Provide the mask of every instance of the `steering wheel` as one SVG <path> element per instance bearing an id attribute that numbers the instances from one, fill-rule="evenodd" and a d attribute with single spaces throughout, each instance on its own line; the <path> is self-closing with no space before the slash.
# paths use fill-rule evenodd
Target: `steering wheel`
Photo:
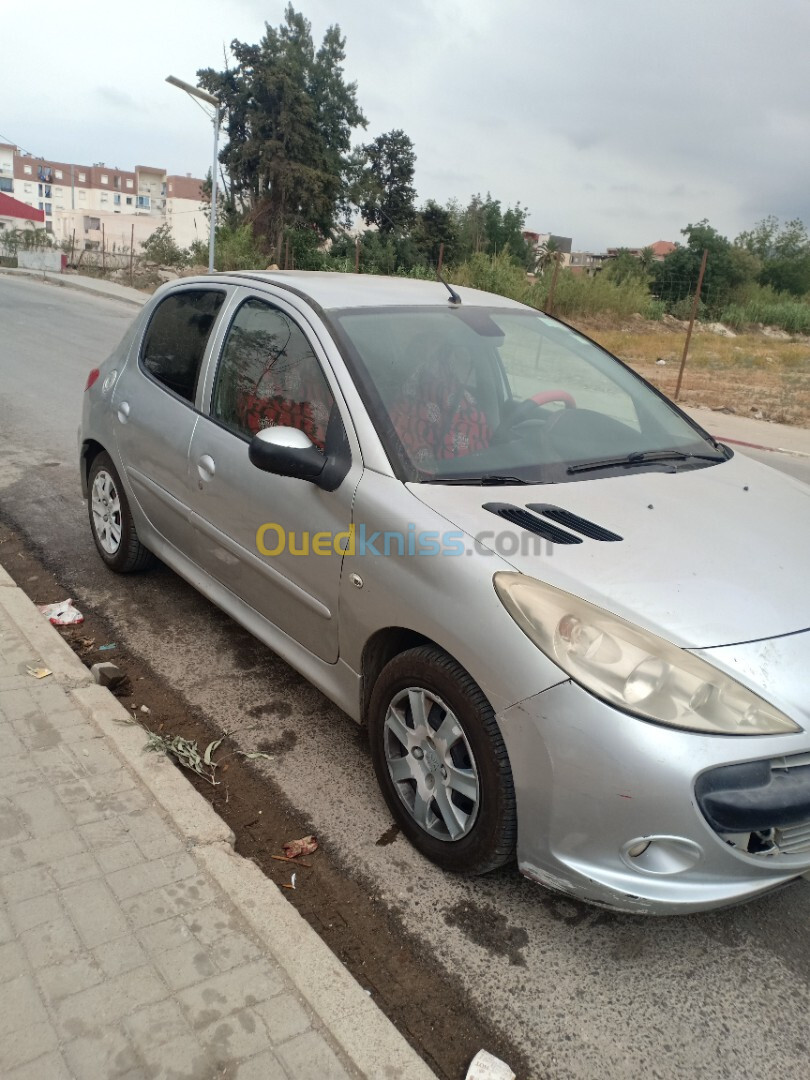
<path id="1" fill-rule="evenodd" d="M 557 389 L 539 392 L 520 402 L 511 401 L 511 407 L 491 439 L 495 443 L 507 441 L 516 427 L 526 422 L 541 418 L 540 410 L 547 403 L 557 401 L 563 402 L 565 406 L 561 413 L 571 409 L 576 409 L 576 402 L 572 395 L 564 390 Z M 558 413 L 553 413 L 547 423 L 551 423 L 557 417 Z"/>
<path id="2" fill-rule="evenodd" d="M 531 396 L 530 400 L 540 406 L 544 405 L 550 402 L 557 401 L 563 402 L 566 408 L 576 408 L 576 403 L 574 398 L 569 392 L 559 389 L 539 392 Z"/>

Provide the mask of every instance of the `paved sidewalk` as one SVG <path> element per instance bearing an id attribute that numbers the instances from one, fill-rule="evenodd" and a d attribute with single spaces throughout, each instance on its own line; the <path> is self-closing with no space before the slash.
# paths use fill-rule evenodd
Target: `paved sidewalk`
<path id="1" fill-rule="evenodd" d="M 0 567 L 0 743 L 4 757 L 0 792 L 0 1075 L 7 1080 L 159 1080 L 210 1080 L 236 1077 L 240 1080 L 323 1080 L 366 1077 L 393 1080 L 429 1080 L 434 1076 L 325 945 L 254 864 L 234 854 L 230 829 L 164 756 L 143 753 L 144 736 L 113 696 L 95 684 L 68 646 Z M 39 681 L 25 671 L 42 663 L 54 673 Z"/>

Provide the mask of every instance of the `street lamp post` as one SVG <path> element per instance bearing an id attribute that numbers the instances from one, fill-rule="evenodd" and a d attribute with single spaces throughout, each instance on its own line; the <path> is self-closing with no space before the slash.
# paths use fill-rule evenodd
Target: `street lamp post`
<path id="1" fill-rule="evenodd" d="M 171 75 L 166 78 L 167 82 L 183 90 L 190 95 L 214 106 L 214 129 L 211 206 L 208 273 L 214 273 L 215 230 L 216 226 L 217 191 L 218 155 L 218 136 L 221 118 L 222 105 L 219 99 L 203 90 Z"/>

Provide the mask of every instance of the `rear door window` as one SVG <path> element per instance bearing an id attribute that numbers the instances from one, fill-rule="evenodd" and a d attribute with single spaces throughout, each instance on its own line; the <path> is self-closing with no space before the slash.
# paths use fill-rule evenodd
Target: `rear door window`
<path id="1" fill-rule="evenodd" d="M 251 298 L 240 307 L 228 331 L 214 386 L 211 416 L 233 432 L 249 439 L 263 428 L 271 426 L 289 426 L 302 430 L 320 450 L 324 449 L 334 406 L 334 399 L 309 341 L 298 325 L 279 309 L 261 300 Z"/>
<path id="2" fill-rule="evenodd" d="M 225 292 L 208 289 L 184 289 L 168 296 L 159 304 L 151 319 L 145 335 L 141 355 L 141 365 L 152 377 L 176 395 L 189 402 L 194 402 L 197 380 L 205 351 L 218 314 L 225 298 Z"/>

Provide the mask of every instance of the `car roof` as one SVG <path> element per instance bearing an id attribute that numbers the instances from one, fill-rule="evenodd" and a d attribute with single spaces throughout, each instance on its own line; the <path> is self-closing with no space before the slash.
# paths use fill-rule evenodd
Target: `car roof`
<path id="1" fill-rule="evenodd" d="M 450 298 L 447 288 L 439 281 L 322 271 L 231 271 L 214 277 L 241 278 L 244 284 L 271 284 L 289 288 L 300 294 L 324 310 L 424 305 L 448 306 Z M 503 296 L 460 286 L 453 286 L 464 306 L 512 308 L 526 310 L 526 306 Z M 189 278 L 179 280 L 184 284 L 188 284 Z"/>

